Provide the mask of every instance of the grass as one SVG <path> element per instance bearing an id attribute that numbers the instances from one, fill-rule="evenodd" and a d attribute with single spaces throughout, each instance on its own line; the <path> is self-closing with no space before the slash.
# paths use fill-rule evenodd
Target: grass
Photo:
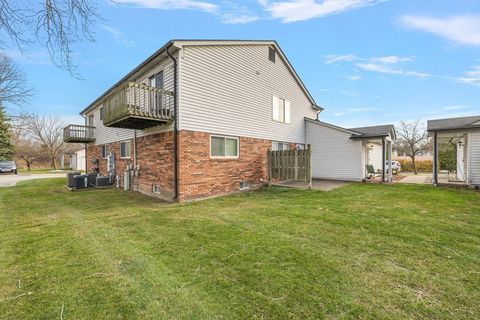
<path id="1" fill-rule="evenodd" d="M 32 169 L 29 171 L 26 169 L 18 169 L 19 174 L 27 175 L 36 174 L 54 173 L 56 172 L 51 172 L 56 169 L 50 168 L 34 168 L 36 169 Z M 57 169 L 59 173 L 71 171 L 69 170 Z M 60 172 L 61 171 L 63 172 Z"/>
<path id="2" fill-rule="evenodd" d="M 63 179 L 31 180 L 12 188 L 0 188 L 0 319 L 59 319 L 63 304 L 63 319 L 316 319 L 476 319 L 480 314 L 480 195 L 475 191 L 435 188 L 429 186 L 352 184 L 329 192 L 273 188 L 181 205 L 169 205 L 138 195 L 115 190 L 69 193 L 62 190 Z"/>

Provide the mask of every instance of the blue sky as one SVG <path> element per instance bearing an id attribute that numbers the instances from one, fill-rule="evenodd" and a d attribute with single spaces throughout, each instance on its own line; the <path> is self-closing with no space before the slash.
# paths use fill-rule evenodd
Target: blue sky
<path id="1" fill-rule="evenodd" d="M 79 80 L 52 65 L 45 50 L 34 46 L 24 55 L 13 49 L 5 51 L 24 69 L 29 83 L 36 91 L 31 105 L 39 112 L 59 116 L 67 122 L 82 122 L 77 113 L 148 56 L 172 38 L 239 39 L 276 39 L 318 103 L 325 107 L 321 120 L 348 127 L 397 122 L 401 120 L 423 119 L 480 114 L 480 0 L 276 0 L 215 1 L 209 0 L 115 0 L 117 4 L 104 0 L 98 0 L 98 11 L 105 18 L 94 27 L 96 42 L 75 45 L 75 61 L 83 80 Z M 15 113 L 15 108 L 9 107 L 10 113 Z"/>

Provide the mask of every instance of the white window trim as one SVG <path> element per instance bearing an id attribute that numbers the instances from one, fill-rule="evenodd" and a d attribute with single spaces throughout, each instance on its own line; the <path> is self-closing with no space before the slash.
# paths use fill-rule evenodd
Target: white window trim
<path id="1" fill-rule="evenodd" d="M 131 151 L 131 141 L 129 140 L 123 140 L 125 141 L 121 141 L 120 144 L 120 149 L 119 151 L 120 155 L 120 159 L 131 159 L 132 152 Z M 124 143 L 129 143 L 130 145 L 130 154 L 131 155 L 127 156 L 122 157 L 121 154 L 121 144 Z"/>
<path id="2" fill-rule="evenodd" d="M 240 152 L 239 145 L 239 138 L 234 136 L 216 135 L 212 134 L 211 136 L 210 134 L 210 138 L 209 145 L 210 143 L 209 151 L 210 159 L 238 159 L 239 157 Z M 212 156 L 212 137 L 222 138 L 226 138 L 233 139 L 237 140 L 237 156 Z"/>
<path id="3" fill-rule="evenodd" d="M 286 124 L 290 124 L 291 122 L 291 102 L 288 100 L 284 98 L 277 96 L 273 95 L 272 98 L 272 121 L 279 123 Z M 283 113 L 284 121 L 274 118 L 276 117 L 274 113 L 274 101 L 275 99 L 284 101 L 284 108 Z M 278 108 L 279 107 L 277 103 L 277 110 Z"/>

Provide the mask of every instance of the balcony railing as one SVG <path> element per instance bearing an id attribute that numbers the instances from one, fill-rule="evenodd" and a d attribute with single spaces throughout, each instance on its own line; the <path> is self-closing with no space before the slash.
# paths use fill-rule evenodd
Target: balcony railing
<path id="1" fill-rule="evenodd" d="M 64 128 L 63 137 L 64 142 L 71 143 L 89 143 L 95 141 L 94 134 L 94 127 L 78 125 L 73 125 L 71 124 Z"/>
<path id="2" fill-rule="evenodd" d="M 105 126 L 114 127 L 136 129 L 143 129 L 155 126 L 172 121 L 173 111 L 174 93 L 160 88 L 153 87 L 138 83 L 129 82 L 117 89 L 103 100 L 103 122 Z"/>

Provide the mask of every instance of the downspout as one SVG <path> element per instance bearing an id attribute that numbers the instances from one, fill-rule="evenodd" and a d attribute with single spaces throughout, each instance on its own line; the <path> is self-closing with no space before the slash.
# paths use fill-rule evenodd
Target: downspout
<path id="1" fill-rule="evenodd" d="M 138 130 L 134 129 L 134 139 L 133 137 L 134 142 L 134 146 L 133 150 L 134 154 L 134 168 L 132 169 L 136 170 L 137 164 L 137 131 Z"/>
<path id="2" fill-rule="evenodd" d="M 174 152 L 173 156 L 174 168 L 174 199 L 178 200 L 179 191 L 178 190 L 178 178 L 179 174 L 178 169 L 178 126 L 177 103 L 177 98 L 178 94 L 177 87 L 177 60 L 173 57 L 169 51 L 170 47 L 174 44 L 171 44 L 166 50 L 167 55 L 171 58 L 174 64 L 174 106 L 173 110 L 174 126 L 174 135 L 173 146 Z"/>
<path id="3" fill-rule="evenodd" d="M 85 173 L 88 173 L 88 147 L 87 149 L 88 144 L 86 143 L 84 143 L 85 155 Z M 87 126 L 87 117 L 85 115 L 81 114 L 82 118 L 83 117 L 85 121 L 85 126 Z"/>

